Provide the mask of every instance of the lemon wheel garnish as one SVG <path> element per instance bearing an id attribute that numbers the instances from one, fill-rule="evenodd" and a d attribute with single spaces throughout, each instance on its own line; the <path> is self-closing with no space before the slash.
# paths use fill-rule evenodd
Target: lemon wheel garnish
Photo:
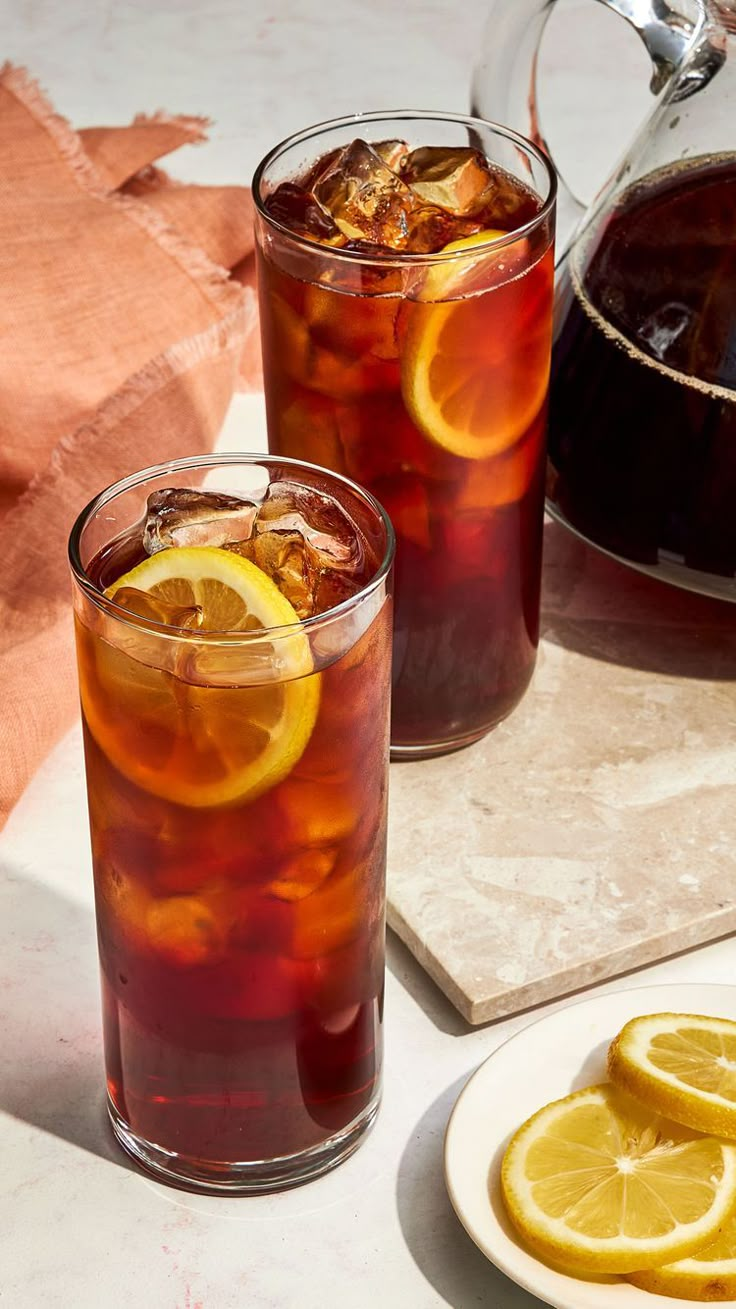
<path id="1" fill-rule="evenodd" d="M 736 1202 L 736 1148 L 723 1140 L 698 1136 L 648 1110 L 614 1087 L 603 1085 L 582 1090 L 543 1108 L 519 1129 L 508 1145 L 502 1167 L 502 1186 L 507 1209 L 515 1226 L 535 1252 L 559 1265 L 604 1272 L 632 1272 L 681 1259 L 714 1239 Z"/>
<path id="2" fill-rule="evenodd" d="M 119 771 L 150 793 L 189 807 L 217 806 L 253 798 L 278 783 L 290 772 L 308 745 L 319 707 L 319 675 L 314 673 L 309 641 L 293 608 L 266 574 L 245 558 L 217 547 L 173 548 L 154 555 L 117 580 L 106 594 L 113 600 L 122 587 L 133 588 L 167 604 L 202 608 L 202 630 L 226 634 L 289 626 L 289 633 L 266 635 L 256 650 L 246 643 L 192 639 L 180 630 L 175 640 L 132 627 L 123 635 L 109 629 L 115 645 L 104 639 L 94 642 L 92 666 L 82 671 L 82 703 L 89 729 L 100 747 Z M 271 680 L 276 666 L 279 680 Z"/>
<path id="3" fill-rule="evenodd" d="M 736 1300 L 736 1215 L 732 1215 L 726 1221 L 715 1241 L 687 1258 L 659 1268 L 630 1274 L 628 1280 L 642 1289 L 673 1298 L 710 1303 Z"/>
<path id="4" fill-rule="evenodd" d="M 509 449 L 520 439 L 542 408 L 548 386 L 550 343 L 551 274 L 528 270 L 541 281 L 536 290 L 524 287 L 527 279 L 503 281 L 503 269 L 521 261 L 520 252 L 513 244 L 497 250 L 486 249 L 474 257 L 429 268 L 421 288 L 421 298 L 406 303 L 406 329 L 402 359 L 402 395 L 411 418 L 427 438 L 449 452 L 466 459 L 487 459 Z M 508 233 L 489 230 L 448 244 L 441 253 L 470 251 Z M 542 294 L 539 313 L 526 316 L 524 298 Z M 490 285 L 499 272 L 502 276 L 498 286 Z"/>
<path id="5" fill-rule="evenodd" d="M 736 1021 L 698 1015 L 663 1013 L 635 1018 L 625 1025 L 610 1047 L 608 1058 L 609 1075 L 614 1082 L 645 1103 L 655 1106 L 658 1111 L 699 1131 L 736 1138 Z"/>

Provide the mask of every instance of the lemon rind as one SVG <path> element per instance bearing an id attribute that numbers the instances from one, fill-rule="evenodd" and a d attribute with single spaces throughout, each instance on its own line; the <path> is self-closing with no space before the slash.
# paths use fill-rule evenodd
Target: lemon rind
<path id="1" fill-rule="evenodd" d="M 178 547 L 160 551 L 143 561 L 118 579 L 105 592 L 107 598 L 114 600 L 115 592 L 124 587 L 136 587 L 149 592 L 155 585 L 175 577 L 196 583 L 207 577 L 231 587 L 235 576 L 248 585 L 248 600 L 251 611 L 261 621 L 267 617 L 264 627 L 299 625 L 299 619 L 290 603 L 267 574 L 251 561 L 229 550 L 212 546 Z M 250 603 L 254 597 L 261 602 L 257 608 Z M 209 571 L 205 574 L 202 570 L 203 561 L 207 563 Z"/>
<path id="2" fill-rule="evenodd" d="M 407 361 L 402 369 L 402 394 L 408 413 L 423 435 L 434 445 L 455 457 L 470 461 L 479 461 L 501 455 L 514 447 L 535 420 L 543 405 L 547 386 L 546 377 L 538 402 L 535 395 L 535 407 L 530 406 L 524 422 L 511 435 L 479 437 L 466 430 L 455 428 L 437 416 L 437 407 L 432 398 L 428 378 L 433 356 L 428 349 L 426 339 L 422 344 L 416 343 L 406 353 L 406 360 L 411 360 L 411 368 Z M 431 312 L 439 319 L 432 327 L 430 344 L 434 348 L 441 332 L 440 315 L 445 319 L 453 311 L 451 306 L 436 305 Z M 426 338 L 430 336 L 430 330 L 426 326 L 419 336 Z M 425 352 L 431 354 L 426 363 L 420 359 Z M 430 422 L 426 416 L 429 411 L 433 415 Z"/>
<path id="3" fill-rule="evenodd" d="M 87 725 L 99 746 L 123 775 L 150 794 L 187 808 L 219 808 L 254 800 L 284 779 L 295 767 L 307 747 L 317 719 L 321 694 L 321 678 L 315 672 L 307 633 L 293 632 L 287 644 L 285 678 L 280 680 L 285 698 L 280 722 L 291 726 L 291 730 L 281 730 L 266 752 L 267 767 L 257 771 L 252 764 L 214 783 L 188 784 L 180 778 L 171 780 L 164 769 L 147 768 L 145 761 L 129 757 L 124 751 L 110 751 L 110 735 L 105 729 L 104 716 L 92 696 L 82 696 Z M 160 582 L 181 577 L 195 584 L 205 576 L 232 587 L 235 576 L 247 585 L 248 610 L 267 628 L 288 627 L 296 630 L 302 625 L 294 609 L 265 572 L 244 557 L 217 547 L 179 547 L 159 552 L 124 574 L 104 593 L 110 600 L 121 587 L 133 586 L 147 591 Z M 244 787 L 243 779 L 253 773 L 252 781 Z M 202 570 L 203 560 L 208 565 L 206 575 Z M 253 603 L 254 596 L 260 602 L 257 608 Z"/>
<path id="4" fill-rule="evenodd" d="M 625 1025 L 611 1044 L 608 1054 L 608 1074 L 613 1082 L 641 1102 L 679 1123 L 698 1131 L 736 1139 L 736 1105 L 715 1093 L 686 1087 L 676 1076 L 651 1064 L 647 1053 L 651 1036 L 685 1026 L 700 1028 L 705 1031 L 722 1031 L 732 1036 L 736 1035 L 736 1023 L 730 1020 L 683 1013 L 661 1013 L 633 1019 Z"/>
<path id="5" fill-rule="evenodd" d="M 531 1186 L 523 1176 L 521 1148 L 527 1139 L 537 1139 L 545 1119 L 550 1122 L 575 1103 L 606 1103 L 605 1086 L 598 1086 L 585 1089 L 545 1106 L 523 1124 L 511 1140 L 504 1156 L 501 1175 L 502 1190 L 511 1221 L 532 1249 L 543 1257 L 563 1264 L 567 1262 L 592 1271 L 626 1273 L 675 1262 L 712 1243 L 736 1203 L 736 1147 L 719 1140 L 725 1169 L 719 1192 L 703 1219 L 677 1228 L 681 1232 L 686 1225 L 688 1234 L 643 1240 L 621 1237 L 595 1239 L 573 1231 L 560 1219 L 551 1218 L 538 1208 L 531 1193 Z"/>
<path id="6" fill-rule="evenodd" d="M 640 1289 L 669 1298 L 690 1300 L 701 1303 L 722 1303 L 736 1300 L 736 1261 L 728 1261 L 727 1269 L 723 1269 L 716 1263 L 707 1273 L 703 1271 L 703 1267 L 690 1258 L 660 1267 L 629 1273 L 626 1279 Z"/>
<path id="7" fill-rule="evenodd" d="M 455 310 L 452 293 L 460 290 L 467 267 L 463 260 L 460 271 L 452 264 L 430 268 L 426 274 L 419 303 L 432 308 L 429 322 L 408 333 L 401 369 L 402 396 L 409 415 L 426 438 L 439 448 L 463 460 L 477 461 L 503 454 L 515 445 L 539 413 L 545 400 L 547 381 L 545 377 L 524 424 L 511 437 L 495 435 L 480 437 L 466 430 L 455 428 L 441 417 L 432 395 L 429 378 L 436 345 L 447 317 Z M 441 253 L 469 251 L 475 247 L 490 244 L 491 250 L 485 250 L 469 262 L 472 266 L 492 256 L 492 242 L 511 233 L 498 229 L 487 230 L 449 243 Z"/>

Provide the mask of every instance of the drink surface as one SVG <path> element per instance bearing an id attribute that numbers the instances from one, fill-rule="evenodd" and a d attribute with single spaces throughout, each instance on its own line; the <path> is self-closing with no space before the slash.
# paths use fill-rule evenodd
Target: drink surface
<path id="1" fill-rule="evenodd" d="M 529 230 L 542 206 L 537 195 L 471 147 L 409 149 L 405 142 L 354 142 L 312 164 L 298 179 L 279 185 L 263 202 L 277 229 L 259 241 L 261 317 L 270 449 L 341 471 L 367 487 L 389 511 L 397 537 L 392 718 L 392 744 L 411 749 L 473 740 L 509 713 L 523 694 L 534 668 L 538 633 L 545 413 L 549 360 L 553 269 L 550 224 Z M 397 262 L 396 256 L 434 254 L 440 250 L 454 257 L 434 265 Z M 284 228 L 302 239 L 297 253 L 282 236 Z"/>
<path id="2" fill-rule="evenodd" d="M 727 577 L 736 574 L 736 270 L 736 157 L 716 157 L 669 168 L 644 179 L 624 195 L 593 247 L 580 243 L 563 269 L 558 296 L 561 309 L 554 350 L 549 446 L 554 473 L 552 495 L 564 516 L 592 540 L 634 562 L 667 566 L 669 562 Z"/>
<path id="3" fill-rule="evenodd" d="M 107 546 L 87 568 L 89 578 L 135 616 L 134 625 L 78 610 L 77 630 L 102 980 L 108 1090 L 119 1116 L 143 1140 L 208 1164 L 268 1160 L 309 1150 L 349 1125 L 376 1099 L 380 1082 L 390 614 L 386 603 L 369 608 L 325 653 L 314 652 L 296 616 L 310 617 L 357 594 L 379 565 L 371 543 L 331 497 L 284 482 L 272 484 L 264 504 L 172 488 L 151 495 L 148 519 Z M 232 632 L 257 634 L 269 612 L 283 624 L 249 652 L 222 635 L 219 646 L 207 637 L 228 613 Z"/>

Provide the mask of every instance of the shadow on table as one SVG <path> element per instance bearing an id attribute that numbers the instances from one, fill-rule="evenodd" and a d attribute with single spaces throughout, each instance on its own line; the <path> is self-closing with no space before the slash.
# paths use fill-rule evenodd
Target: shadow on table
<path id="1" fill-rule="evenodd" d="M 545 641 L 601 661 L 684 677 L 714 680 L 736 680 L 736 604 L 705 597 L 671 585 L 622 564 L 583 542 L 557 521 L 545 523 L 542 616 L 541 630 Z"/>
<path id="2" fill-rule="evenodd" d="M 463 1036 L 475 1030 L 465 1020 L 426 972 L 394 931 L 389 928 L 386 941 L 386 967 L 422 1009 L 439 1030 L 453 1036 Z"/>
<path id="3" fill-rule="evenodd" d="M 443 1167 L 443 1144 L 445 1127 L 453 1106 L 466 1080 L 461 1078 L 442 1093 L 418 1121 L 400 1161 L 397 1186 L 397 1209 L 404 1239 L 417 1266 L 445 1303 L 455 1309 L 466 1309 L 470 1306 L 486 1306 L 490 1309 L 539 1309 L 541 1302 L 514 1284 L 489 1262 L 467 1235 L 454 1213 L 445 1189 Z"/>
<path id="4" fill-rule="evenodd" d="M 94 918 L 90 912 L 36 882 L 20 877 L 15 870 L 0 866 L 0 923 L 2 927 L 0 986 L 0 1027 L 3 1037 L 3 1057 L 0 1063 L 0 1110 L 122 1167 L 133 1169 L 112 1139 L 104 1103 L 104 1075 Z M 32 1139 L 29 1149 L 43 1150 L 37 1140 Z"/>

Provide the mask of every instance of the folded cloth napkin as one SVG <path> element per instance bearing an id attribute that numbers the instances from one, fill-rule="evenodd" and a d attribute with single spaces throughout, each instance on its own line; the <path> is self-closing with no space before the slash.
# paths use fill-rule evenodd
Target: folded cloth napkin
<path id="1" fill-rule="evenodd" d="M 105 485 L 148 464 L 212 449 L 235 386 L 258 375 L 257 315 L 252 287 L 252 210 L 249 192 L 241 187 L 197 187 L 174 183 L 153 163 L 174 148 L 204 139 L 206 121 L 189 117 L 138 117 L 129 128 L 89 128 L 77 134 L 57 115 L 24 70 L 5 65 L 0 71 L 0 690 L 0 827 L 44 755 L 73 719 L 78 704 L 65 544 L 76 513 Z"/>

